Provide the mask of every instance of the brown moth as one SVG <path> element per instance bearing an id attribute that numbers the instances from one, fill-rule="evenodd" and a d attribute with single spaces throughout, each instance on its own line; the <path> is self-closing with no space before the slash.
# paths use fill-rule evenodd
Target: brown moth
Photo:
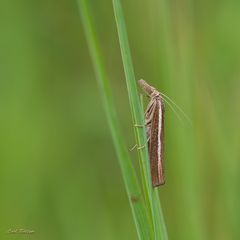
<path id="1" fill-rule="evenodd" d="M 163 99 L 160 94 L 155 88 L 151 86 L 141 79 L 138 82 L 141 87 L 146 93 L 150 97 L 150 101 L 147 107 L 145 114 L 145 121 L 147 134 L 148 146 L 150 162 L 152 181 L 153 188 L 165 183 L 163 156 L 164 144 L 163 145 L 164 129 L 164 106 Z"/>

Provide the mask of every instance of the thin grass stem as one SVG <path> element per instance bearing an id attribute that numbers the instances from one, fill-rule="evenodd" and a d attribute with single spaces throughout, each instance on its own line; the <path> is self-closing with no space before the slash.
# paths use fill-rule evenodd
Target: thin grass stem
<path id="1" fill-rule="evenodd" d="M 146 209 L 139 185 L 137 181 L 136 174 L 131 161 L 127 150 L 124 143 L 124 139 L 120 130 L 120 129 L 110 88 L 109 83 L 104 65 L 102 60 L 102 56 L 99 45 L 99 42 L 97 38 L 96 33 L 89 9 L 88 2 L 87 0 L 77 0 L 78 4 L 79 10 L 87 41 L 96 76 L 97 78 L 107 118 L 108 123 L 110 127 L 111 132 L 114 144 L 117 154 L 128 197 L 134 218 L 139 239 L 144 240 L 152 239 L 153 234 L 153 230 L 151 228 L 150 220 L 147 214 Z"/>

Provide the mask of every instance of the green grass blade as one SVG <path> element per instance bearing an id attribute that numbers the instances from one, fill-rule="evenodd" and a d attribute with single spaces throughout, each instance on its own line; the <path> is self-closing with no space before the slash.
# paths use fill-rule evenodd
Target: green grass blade
<path id="1" fill-rule="evenodd" d="M 153 198 L 153 204 L 154 212 L 158 214 L 155 214 L 156 220 L 156 225 L 159 229 L 160 230 L 156 232 L 156 239 L 158 239 L 167 240 L 168 238 L 167 230 L 166 227 L 163 214 L 161 205 L 159 197 L 158 189 L 156 188 L 152 191 L 154 191 Z"/>
<path id="2" fill-rule="evenodd" d="M 112 95 L 109 86 L 109 82 L 107 78 L 105 70 L 101 56 L 99 45 L 96 35 L 93 23 L 89 12 L 88 7 L 87 1 L 83 0 L 78 0 L 78 4 L 80 13 L 82 20 L 89 49 L 91 57 L 100 88 L 104 106 L 111 132 L 114 143 L 119 161 L 124 181 L 131 207 L 134 218 L 139 239 L 145 240 L 152 239 L 153 231 L 151 228 L 150 220 L 147 214 L 140 188 L 138 184 L 135 172 L 127 150 L 124 144 L 124 140 L 119 127 L 118 120 L 113 102 Z"/>
<path id="3" fill-rule="evenodd" d="M 125 74 L 128 92 L 130 105 L 131 106 L 132 116 L 134 124 L 144 125 L 144 116 L 142 108 L 140 102 L 137 89 L 131 56 L 127 33 L 122 9 L 120 0 L 113 0 L 113 4 L 118 33 L 120 46 Z M 152 185 L 151 180 L 149 158 L 148 153 L 147 148 L 143 148 L 139 151 L 140 159 L 140 165 L 142 170 L 143 178 L 143 185 L 144 193 L 150 217 L 151 215 L 153 226 L 154 224 L 155 239 L 167 239 L 166 234 L 163 234 L 163 230 L 166 229 L 163 220 L 159 199 L 153 193 Z M 147 140 L 146 133 L 144 128 L 136 128 L 137 144 L 141 146 L 145 144 Z"/>

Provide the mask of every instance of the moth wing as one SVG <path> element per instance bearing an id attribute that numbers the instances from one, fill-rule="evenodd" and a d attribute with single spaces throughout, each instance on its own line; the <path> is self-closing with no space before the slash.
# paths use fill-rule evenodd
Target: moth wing
<path id="1" fill-rule="evenodd" d="M 146 126 L 147 138 L 149 141 L 151 128 L 152 122 L 152 120 L 154 112 L 156 106 L 156 102 L 155 100 L 151 100 L 147 107 L 145 114 L 145 122 Z"/>
<path id="2" fill-rule="evenodd" d="M 163 103 L 161 99 L 156 99 L 154 105 L 155 105 L 153 113 L 149 130 L 149 149 L 150 161 L 151 171 L 153 186 L 158 186 L 164 184 L 165 181 L 164 176 L 163 155 L 163 145 L 164 123 L 164 107 Z"/>

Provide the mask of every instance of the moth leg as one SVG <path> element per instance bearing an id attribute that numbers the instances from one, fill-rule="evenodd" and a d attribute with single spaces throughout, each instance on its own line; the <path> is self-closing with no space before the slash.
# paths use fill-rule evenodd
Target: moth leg
<path id="1" fill-rule="evenodd" d="M 138 124 L 134 124 L 134 127 L 142 127 L 140 128 L 148 126 L 151 122 L 151 119 L 147 119 L 144 125 Z"/>
<path id="2" fill-rule="evenodd" d="M 133 151 L 137 146 L 137 144 L 135 144 L 131 149 L 130 147 L 129 151 Z"/>
<path id="3" fill-rule="evenodd" d="M 145 148 L 148 143 L 150 139 L 150 136 L 147 140 L 147 141 L 144 145 L 137 147 L 137 151 L 138 150 Z"/>
<path id="4" fill-rule="evenodd" d="M 146 125 L 147 124 L 144 125 L 134 124 L 134 127 L 145 127 Z"/>
<path id="5" fill-rule="evenodd" d="M 145 123 L 145 125 L 134 124 L 134 127 L 141 127 L 142 128 L 147 126 L 147 123 Z M 135 148 L 139 149 L 139 146 L 138 148 L 136 143 L 132 148 L 129 149 L 129 151 L 133 151 Z"/>
<path id="6" fill-rule="evenodd" d="M 138 151 L 139 150 L 147 146 L 145 145 L 149 142 L 150 138 L 150 136 L 147 140 L 147 142 L 143 145 L 138 147 L 136 143 L 130 150 L 129 148 L 129 151 L 133 151 L 136 147 Z"/>

